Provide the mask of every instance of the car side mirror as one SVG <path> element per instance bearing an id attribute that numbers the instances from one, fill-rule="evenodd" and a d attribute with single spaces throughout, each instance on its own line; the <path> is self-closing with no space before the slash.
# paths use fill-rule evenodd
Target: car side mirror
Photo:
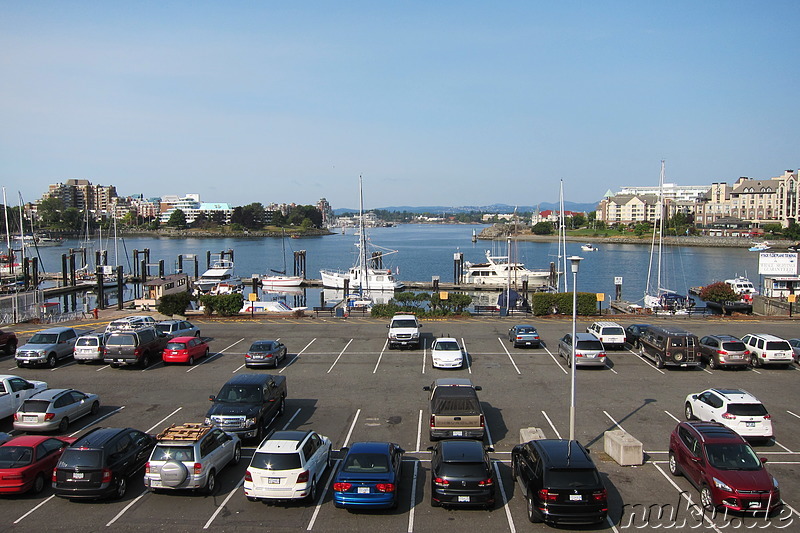
<path id="1" fill-rule="evenodd" d="M 762 464 L 767 463 L 768 459 L 767 457 L 761 457 L 760 460 Z"/>
<path id="2" fill-rule="evenodd" d="M 340 450 L 341 453 L 343 454 L 347 454 L 349 450 L 349 447 L 342 447 Z"/>
<path id="3" fill-rule="evenodd" d="M 474 390 L 479 391 L 483 390 L 481 386 L 476 386 L 475 385 Z"/>
<path id="4" fill-rule="evenodd" d="M 425 391 L 429 391 L 431 390 L 430 386 L 423 386 L 422 390 Z"/>
<path id="5" fill-rule="evenodd" d="M 490 452 L 494 452 L 495 450 L 494 446 L 489 445 L 491 446 L 485 446 L 485 451 Z"/>
<path id="6" fill-rule="evenodd" d="M 390 325 L 386 325 L 386 328 L 389 329 L 390 329 Z"/>
<path id="7" fill-rule="evenodd" d="M 210 395 L 209 397 L 209 401 L 213 402 L 215 401 L 215 397 L 214 395 Z"/>
<path id="8" fill-rule="evenodd" d="M 434 449 L 434 447 L 432 446 L 428 446 L 427 449 L 429 451 L 433 451 Z"/>
<path id="9" fill-rule="evenodd" d="M 402 448 L 398 446 L 396 448 L 396 452 L 400 454 L 403 454 L 407 452 Z"/>
<path id="10" fill-rule="evenodd" d="M 698 395 L 695 394 L 691 396 L 691 398 L 696 400 L 698 396 Z"/>

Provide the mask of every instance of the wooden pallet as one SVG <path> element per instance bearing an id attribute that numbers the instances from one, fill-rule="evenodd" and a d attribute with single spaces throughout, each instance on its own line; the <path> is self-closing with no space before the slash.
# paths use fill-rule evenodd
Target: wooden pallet
<path id="1" fill-rule="evenodd" d="M 157 435 L 157 440 L 191 441 L 196 441 L 198 440 L 212 429 L 212 427 L 197 423 L 186 423 L 181 425 L 173 424 Z"/>

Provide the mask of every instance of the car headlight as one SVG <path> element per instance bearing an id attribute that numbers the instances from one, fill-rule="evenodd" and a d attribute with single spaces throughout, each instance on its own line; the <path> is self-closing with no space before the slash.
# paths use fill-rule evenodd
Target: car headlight
<path id="1" fill-rule="evenodd" d="M 715 477 L 714 476 L 713 480 L 715 487 L 721 490 L 728 492 L 733 492 L 733 489 L 723 482 Z"/>
<path id="2" fill-rule="evenodd" d="M 251 427 L 257 424 L 257 418 L 255 417 L 250 417 L 252 418 L 247 418 L 245 422 L 247 427 Z"/>
<path id="3" fill-rule="evenodd" d="M 774 488 L 777 489 L 779 488 L 779 484 L 776 478 L 774 477 L 772 477 L 772 480 Z"/>
<path id="4" fill-rule="evenodd" d="M 419 338 L 419 333 L 417 332 L 413 333 L 412 334 L 412 338 Z"/>
<path id="5" fill-rule="evenodd" d="M 212 421 L 211 418 L 207 417 L 204 420 L 204 425 L 212 425 Z"/>

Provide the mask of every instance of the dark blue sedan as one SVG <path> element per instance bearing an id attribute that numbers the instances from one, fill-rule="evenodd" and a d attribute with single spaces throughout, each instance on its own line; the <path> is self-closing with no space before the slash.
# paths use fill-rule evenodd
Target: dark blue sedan
<path id="1" fill-rule="evenodd" d="M 402 456 L 404 451 L 398 444 L 385 442 L 359 442 L 346 449 L 346 455 L 333 483 L 334 495 L 334 505 L 339 508 L 368 509 L 397 508 L 399 495 L 398 486 L 400 478 Z"/>

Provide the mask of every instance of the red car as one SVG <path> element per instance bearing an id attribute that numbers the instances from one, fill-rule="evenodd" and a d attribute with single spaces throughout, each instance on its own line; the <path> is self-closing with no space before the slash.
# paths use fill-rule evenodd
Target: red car
<path id="1" fill-rule="evenodd" d="M 14 438 L 0 447 L 0 494 L 20 494 L 30 491 L 37 493 L 41 492 L 50 478 L 53 470 L 65 447 L 74 442 L 76 438 L 26 435 Z"/>
<path id="2" fill-rule="evenodd" d="M 701 504 L 705 510 L 712 511 L 718 508 L 735 511 L 750 512 L 771 512 L 781 507 L 782 503 L 777 480 L 762 466 L 766 459 L 760 459 L 744 438 L 726 426 L 712 422 L 681 422 L 671 433 L 669 448 L 669 470 L 674 475 L 684 475 L 700 492 Z"/>
<path id="3" fill-rule="evenodd" d="M 0 331 L 0 346 L 2 346 L 3 350 L 6 355 L 10 355 L 15 354 L 18 343 L 15 333 L 6 331 Z"/>
<path id="4" fill-rule="evenodd" d="M 182 337 L 176 337 L 170 340 L 163 351 L 162 358 L 165 364 L 172 363 L 188 363 L 189 366 L 193 365 L 196 359 L 207 356 L 209 352 L 209 345 L 199 337 L 192 337 L 184 336 Z"/>

